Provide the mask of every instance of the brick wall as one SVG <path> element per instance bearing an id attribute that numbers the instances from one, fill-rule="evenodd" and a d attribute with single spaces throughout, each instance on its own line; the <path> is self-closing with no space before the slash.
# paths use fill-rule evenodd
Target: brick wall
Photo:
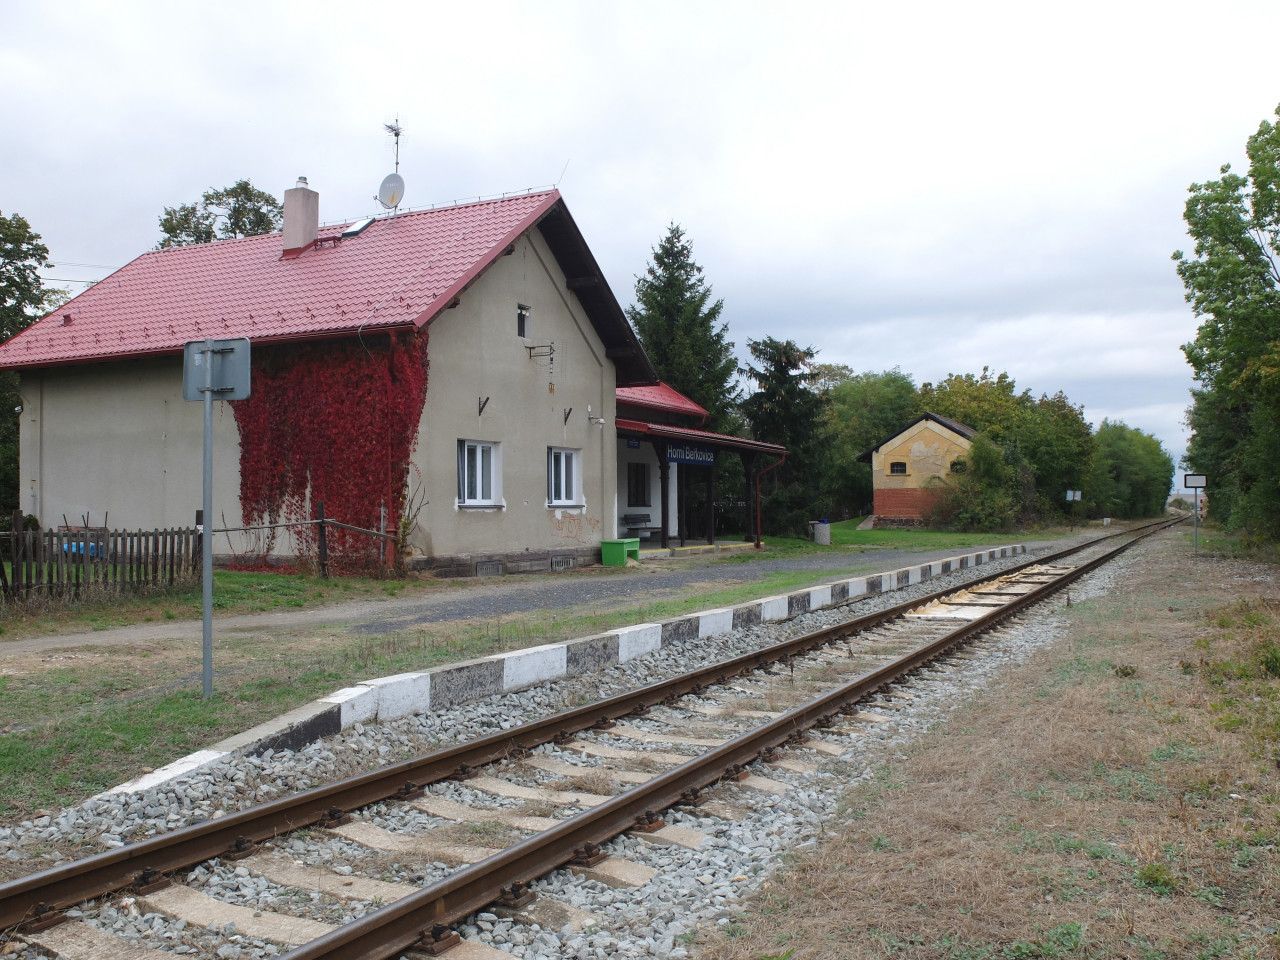
<path id="1" fill-rule="evenodd" d="M 932 490 L 904 488 L 894 489 L 882 489 L 874 490 L 874 514 L 879 517 L 920 519 L 924 517 L 929 511 L 937 498 L 938 494 Z"/>

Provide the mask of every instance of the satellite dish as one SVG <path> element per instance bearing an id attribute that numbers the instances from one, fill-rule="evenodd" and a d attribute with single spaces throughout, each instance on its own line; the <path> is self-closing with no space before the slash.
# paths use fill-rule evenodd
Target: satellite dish
<path id="1" fill-rule="evenodd" d="M 377 197 L 379 203 L 386 209 L 392 209 L 398 207 L 403 197 L 405 187 L 403 178 L 397 173 L 393 173 L 386 176 L 380 186 Z"/>

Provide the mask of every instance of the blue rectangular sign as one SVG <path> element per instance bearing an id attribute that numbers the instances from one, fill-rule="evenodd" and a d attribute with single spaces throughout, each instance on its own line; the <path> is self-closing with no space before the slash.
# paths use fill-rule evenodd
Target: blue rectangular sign
<path id="1" fill-rule="evenodd" d="M 716 454 L 714 448 L 702 445 L 690 443 L 669 443 L 667 449 L 667 462 L 695 466 L 713 466 L 716 461 Z"/>

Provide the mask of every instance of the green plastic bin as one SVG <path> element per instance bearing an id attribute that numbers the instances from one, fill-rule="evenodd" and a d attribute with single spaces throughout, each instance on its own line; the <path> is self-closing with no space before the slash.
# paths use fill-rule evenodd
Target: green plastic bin
<path id="1" fill-rule="evenodd" d="M 620 539 L 606 539 L 601 541 L 602 564 L 606 566 L 625 566 L 628 557 L 632 557 L 638 561 L 640 549 L 639 544 L 639 538 L 624 538 Z"/>

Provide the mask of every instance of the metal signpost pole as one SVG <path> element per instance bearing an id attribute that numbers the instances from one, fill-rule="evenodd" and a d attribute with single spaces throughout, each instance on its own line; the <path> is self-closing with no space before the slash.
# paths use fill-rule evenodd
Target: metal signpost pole
<path id="1" fill-rule="evenodd" d="M 1183 489 L 1192 489 L 1194 493 L 1194 519 L 1193 549 L 1194 554 L 1198 555 L 1199 549 L 1200 504 L 1200 490 L 1207 486 L 1207 476 L 1202 474 L 1184 474 Z"/>
<path id="2" fill-rule="evenodd" d="M 215 399 L 226 401 L 247 399 L 250 395 L 251 377 L 250 341 L 246 338 L 223 340 L 210 339 L 189 341 L 184 347 L 183 374 L 183 400 L 203 403 L 202 490 L 203 509 L 200 514 L 202 602 L 202 692 L 206 699 L 213 694 L 213 629 L 212 625 L 213 583 L 213 407 Z"/>
<path id="3" fill-rule="evenodd" d="M 1200 524 L 1199 491 L 1199 487 L 1195 487 L 1194 492 L 1194 554 L 1198 555 L 1199 547 L 1199 528 Z"/>
<path id="4" fill-rule="evenodd" d="M 212 547 L 213 512 L 212 508 L 213 468 L 213 446 L 212 442 L 214 389 L 213 376 L 214 347 L 212 340 L 206 340 L 203 349 L 204 373 L 203 398 L 203 509 L 204 529 L 202 538 L 202 693 L 205 698 L 211 697 L 213 692 L 213 645 L 212 612 L 213 590 Z"/>

